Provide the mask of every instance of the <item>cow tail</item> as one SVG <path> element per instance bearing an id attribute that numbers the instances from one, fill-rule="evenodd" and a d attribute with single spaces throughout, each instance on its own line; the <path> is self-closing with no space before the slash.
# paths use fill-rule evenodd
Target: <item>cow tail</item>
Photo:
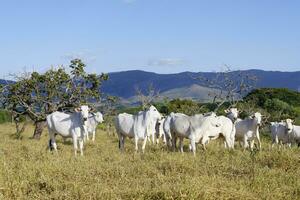
<path id="1" fill-rule="evenodd" d="M 236 131 L 235 123 L 231 124 L 233 125 L 232 128 L 231 135 L 230 136 L 232 144 L 232 148 L 234 148 L 235 137 Z"/>
<path id="2" fill-rule="evenodd" d="M 53 149 L 52 141 L 53 140 L 49 139 L 49 148 L 51 152 Z"/>

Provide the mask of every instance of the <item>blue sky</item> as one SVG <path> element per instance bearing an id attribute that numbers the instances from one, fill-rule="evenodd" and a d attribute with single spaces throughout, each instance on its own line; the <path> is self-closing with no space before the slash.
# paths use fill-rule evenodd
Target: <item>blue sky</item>
<path id="1" fill-rule="evenodd" d="M 233 69 L 248 69 L 252 68 L 268 70 L 295 71 L 300 70 L 300 1 L 254 0 L 158 0 L 30 0 L 23 1 L 16 0 L 0 0 L 0 62 L 1 76 L 26 70 L 44 71 L 59 64 L 67 65 L 70 59 L 80 56 L 88 65 L 88 72 L 107 72 L 137 69 L 162 73 L 172 73 L 184 71 L 220 71 L 226 63 Z"/>

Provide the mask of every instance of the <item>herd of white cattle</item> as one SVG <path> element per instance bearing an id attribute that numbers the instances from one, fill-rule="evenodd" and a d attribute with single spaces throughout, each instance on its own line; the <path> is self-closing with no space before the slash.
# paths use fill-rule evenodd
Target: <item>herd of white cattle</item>
<path id="1" fill-rule="evenodd" d="M 138 112 L 136 115 L 125 113 L 118 114 L 115 120 L 115 126 L 119 141 L 119 147 L 122 152 L 124 149 L 125 137 L 134 138 L 135 144 L 135 150 L 138 151 L 139 140 L 142 140 L 142 152 L 144 152 L 147 142 L 158 143 L 160 139 L 175 151 L 178 138 L 179 140 L 179 150 L 183 153 L 183 139 L 189 139 L 189 147 L 195 156 L 196 150 L 196 144 L 200 142 L 206 151 L 206 145 L 212 140 L 223 137 L 225 148 L 234 149 L 235 141 L 239 142 L 244 149 L 249 148 L 253 150 L 256 139 L 258 149 L 261 149 L 261 144 L 259 130 L 262 125 L 262 115 L 258 112 L 245 119 L 238 118 L 239 112 L 236 107 L 225 110 L 226 116 L 218 116 L 213 112 L 191 116 L 180 113 L 170 113 L 170 115 L 163 117 L 153 105 L 147 110 Z M 65 138 L 71 137 L 73 141 L 75 156 L 77 153 L 79 143 L 80 154 L 83 155 L 83 146 L 85 141 L 89 139 L 89 134 L 92 134 L 92 139 L 94 142 L 96 129 L 98 124 L 103 122 L 103 115 L 99 112 L 95 113 L 91 113 L 88 106 L 81 106 L 75 110 L 76 112 L 69 114 L 61 112 L 55 112 L 47 116 L 47 123 L 49 134 L 49 149 L 57 151 L 57 146 L 55 140 L 57 134 Z M 272 140 L 272 146 L 275 144 L 291 146 L 293 143 L 300 144 L 300 126 L 295 126 L 290 118 L 280 122 L 270 122 L 270 132 Z"/>

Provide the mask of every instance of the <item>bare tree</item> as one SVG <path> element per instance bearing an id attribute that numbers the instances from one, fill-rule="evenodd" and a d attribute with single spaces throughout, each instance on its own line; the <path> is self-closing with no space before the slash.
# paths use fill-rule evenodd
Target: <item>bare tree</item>
<path id="1" fill-rule="evenodd" d="M 149 83 L 148 89 L 144 92 L 138 87 L 136 87 L 136 95 L 138 99 L 138 101 L 141 105 L 143 109 L 143 110 L 149 107 L 155 100 L 155 99 L 159 98 L 159 91 L 155 90 L 155 89 L 152 83 L 150 85 Z"/>
<path id="2" fill-rule="evenodd" d="M 225 102 L 229 102 L 231 106 L 236 106 L 237 101 L 241 99 L 245 95 L 253 89 L 254 89 L 257 81 L 257 77 L 256 76 L 245 71 L 232 71 L 229 66 L 225 65 L 225 70 L 217 72 L 213 76 L 209 78 L 205 77 L 197 77 L 200 83 L 215 89 L 210 92 L 209 95 L 212 99 L 212 103 L 217 105 L 214 111 L 217 111 Z"/>

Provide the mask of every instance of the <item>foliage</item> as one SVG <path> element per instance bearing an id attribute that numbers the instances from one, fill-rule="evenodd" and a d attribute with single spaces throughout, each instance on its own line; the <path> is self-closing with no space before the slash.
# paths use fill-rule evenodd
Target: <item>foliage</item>
<path id="1" fill-rule="evenodd" d="M 186 100 L 174 99 L 169 102 L 167 106 L 168 110 L 168 112 L 178 112 L 183 113 L 188 115 L 192 115 L 197 113 L 201 113 L 205 111 L 206 110 L 205 108 L 201 106 L 201 104 L 191 100 Z"/>
<path id="2" fill-rule="evenodd" d="M 0 124 L 6 123 L 7 122 L 11 122 L 11 115 L 8 111 L 4 110 L 0 110 Z"/>
<path id="3" fill-rule="evenodd" d="M 71 61 L 70 67 L 71 69 L 71 74 L 67 73 L 64 68 L 52 69 L 49 70 L 44 73 L 35 72 L 22 74 L 21 76 L 16 76 L 16 82 L 8 85 L 2 86 L 1 101 L 6 109 L 11 111 L 15 120 L 19 118 L 20 115 L 28 115 L 37 125 L 41 122 L 45 121 L 47 115 L 57 110 L 69 110 L 81 104 L 97 101 L 100 99 L 100 87 L 103 80 L 107 80 L 108 76 L 106 74 L 102 74 L 99 76 L 95 74 L 87 74 L 85 71 L 85 65 L 79 58 Z"/>
<path id="4" fill-rule="evenodd" d="M 265 103 L 268 99 L 278 99 L 290 105 L 295 106 L 300 106 L 300 93 L 288 89 L 282 88 L 262 88 L 260 89 L 256 89 L 250 92 L 244 99 L 245 101 L 252 100 L 259 106 L 263 107 Z"/>

